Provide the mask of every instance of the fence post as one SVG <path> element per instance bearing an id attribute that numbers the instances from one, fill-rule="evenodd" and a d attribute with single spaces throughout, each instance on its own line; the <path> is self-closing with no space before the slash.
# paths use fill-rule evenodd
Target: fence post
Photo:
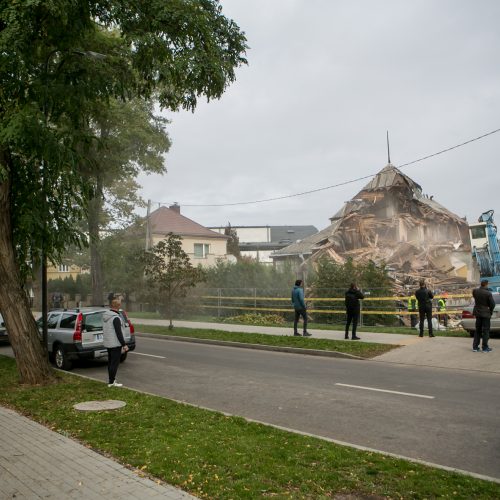
<path id="1" fill-rule="evenodd" d="M 363 325 L 363 302 L 361 299 L 360 304 L 360 313 L 359 326 L 362 327 Z"/>
<path id="2" fill-rule="evenodd" d="M 220 318 L 220 314 L 221 300 L 221 290 L 222 289 L 218 288 L 218 294 L 217 311 L 217 317 Z"/>
<path id="3" fill-rule="evenodd" d="M 257 304 L 257 289 L 255 288 L 253 289 L 254 293 L 254 314 L 256 314 Z"/>

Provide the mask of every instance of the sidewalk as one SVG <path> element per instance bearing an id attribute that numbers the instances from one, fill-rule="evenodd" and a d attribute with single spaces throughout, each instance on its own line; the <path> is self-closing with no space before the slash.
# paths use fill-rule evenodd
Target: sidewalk
<path id="1" fill-rule="evenodd" d="M 9 409 L 0 406 L 0 498 L 5 499 L 11 498 L 64 500 L 69 499 L 107 499 L 111 500 L 130 499 L 142 500 L 150 499 L 186 500 L 195 498 L 171 486 L 158 484 L 85 447 L 77 442 L 53 431 Z"/>
<path id="2" fill-rule="evenodd" d="M 440 337 L 430 338 L 426 335 L 423 339 L 413 335 L 366 332 L 360 332 L 361 342 L 369 342 L 390 344 L 402 346 L 373 359 L 378 362 L 386 362 L 422 366 L 500 373 L 500 344 L 494 337 L 489 344 L 494 349 L 492 353 L 472 353 L 472 339 L 461 337 Z M 202 322 L 180 321 L 175 320 L 174 326 L 190 328 L 216 329 L 226 331 L 256 333 L 272 335 L 291 335 L 290 328 L 274 327 L 261 327 L 257 326 Z M 309 330 L 315 338 L 322 338 L 336 340 L 344 340 L 344 332 L 329 330 Z M 129 317 L 134 324 L 168 326 L 168 320 L 151 320 L 135 318 Z"/>

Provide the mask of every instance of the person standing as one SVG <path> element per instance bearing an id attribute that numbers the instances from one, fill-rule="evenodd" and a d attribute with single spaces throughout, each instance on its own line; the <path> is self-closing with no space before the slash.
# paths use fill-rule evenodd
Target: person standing
<path id="1" fill-rule="evenodd" d="M 416 297 L 411 294 L 411 292 L 408 292 L 409 295 L 408 300 L 408 304 L 407 308 L 410 313 L 410 323 L 411 329 L 415 327 L 417 323 L 417 302 Z"/>
<path id="2" fill-rule="evenodd" d="M 488 280 L 482 279 L 480 287 L 473 290 L 473 296 L 475 303 L 473 313 L 476 318 L 475 329 L 473 344 L 473 352 L 480 352 L 479 346 L 482 339 L 482 351 L 486 353 L 493 350 L 488 346 L 490 329 L 490 322 L 493 311 L 495 308 L 495 302 L 492 294 L 488 287 Z"/>
<path id="3" fill-rule="evenodd" d="M 103 315 L 103 339 L 104 347 L 107 348 L 108 356 L 108 374 L 109 378 L 108 387 L 122 387 L 123 384 L 116 382 L 116 376 L 122 352 L 126 352 L 129 350 L 124 338 L 122 329 L 123 325 L 119 312 L 121 304 L 118 299 L 111 300 L 111 307 L 109 311 L 105 311 Z"/>
<path id="4" fill-rule="evenodd" d="M 360 315 L 361 307 L 360 300 L 364 299 L 364 294 L 360 291 L 355 283 L 351 283 L 350 288 L 346 291 L 345 296 L 345 301 L 346 313 L 347 317 L 345 331 L 345 339 L 347 340 L 349 337 L 349 328 L 352 321 L 352 334 L 351 336 L 352 340 L 360 340 L 360 337 L 356 337 L 356 331 Z"/>
<path id="5" fill-rule="evenodd" d="M 432 320 L 432 300 L 434 296 L 432 292 L 426 287 L 425 280 L 420 280 L 419 284 L 420 288 L 415 292 L 415 296 L 417 300 L 418 304 L 419 316 L 419 337 L 423 337 L 424 327 L 424 323 L 427 318 L 427 322 L 429 333 L 429 337 L 436 337 L 433 333 Z"/>
<path id="6" fill-rule="evenodd" d="M 301 336 L 298 332 L 298 322 L 300 317 L 304 318 L 303 319 L 303 336 L 307 337 L 312 335 L 307 331 L 307 309 L 304 297 L 303 284 L 303 280 L 297 279 L 291 293 L 291 299 L 295 314 L 294 319 L 294 336 Z"/>
<path id="7" fill-rule="evenodd" d="M 446 300 L 447 295 L 445 291 L 445 294 L 441 297 L 438 300 L 437 306 L 439 314 L 438 317 L 438 321 L 440 322 L 442 321 L 445 328 L 448 326 L 448 317 L 446 309 L 446 304 L 447 298 Z"/>

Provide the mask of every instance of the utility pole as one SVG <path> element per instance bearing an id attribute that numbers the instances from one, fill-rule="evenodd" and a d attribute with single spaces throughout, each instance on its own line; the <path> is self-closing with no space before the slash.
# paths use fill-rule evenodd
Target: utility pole
<path id="1" fill-rule="evenodd" d="M 149 198 L 147 207 L 146 228 L 146 233 L 145 250 L 147 251 L 149 250 L 150 242 L 150 219 L 151 205 L 151 201 Z"/>

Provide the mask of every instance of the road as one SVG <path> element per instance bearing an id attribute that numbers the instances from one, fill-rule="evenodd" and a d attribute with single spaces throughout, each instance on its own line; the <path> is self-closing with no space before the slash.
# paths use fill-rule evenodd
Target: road
<path id="1" fill-rule="evenodd" d="M 197 344 L 140 337 L 138 347 L 120 367 L 117 378 L 126 386 L 158 395 L 340 441 L 465 470 L 500 479 L 500 433 L 498 428 L 500 375 L 496 374 L 403 365 L 388 363 L 319 357 Z M 106 364 L 96 362 L 76 367 L 75 372 L 106 381 Z"/>

